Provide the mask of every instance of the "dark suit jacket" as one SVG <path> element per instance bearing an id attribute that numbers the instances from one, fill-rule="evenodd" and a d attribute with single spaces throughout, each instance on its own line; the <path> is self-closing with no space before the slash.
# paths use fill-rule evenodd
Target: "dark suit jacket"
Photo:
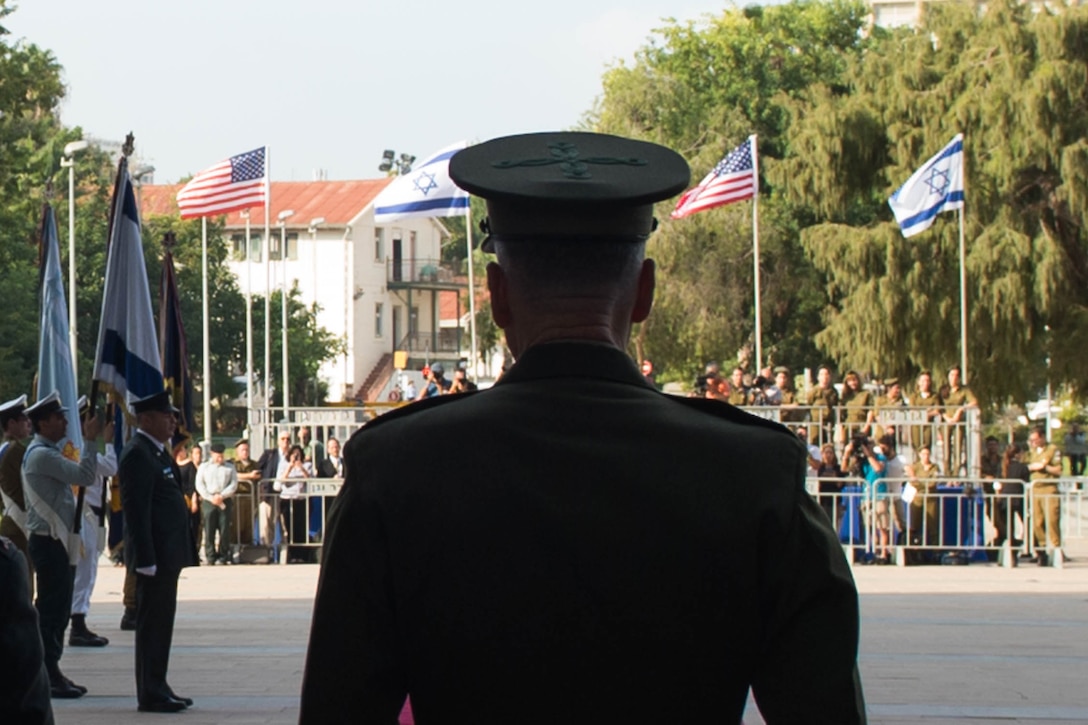
<path id="1" fill-rule="evenodd" d="M 180 472 L 168 449 L 160 452 L 146 436 L 136 433 L 130 439 L 121 453 L 118 473 L 121 485 L 122 508 L 124 516 L 125 564 L 131 569 L 157 566 L 160 574 L 167 575 L 196 564 L 188 512 L 181 489 Z"/>
<path id="2" fill-rule="evenodd" d="M 45 669 L 43 647 L 39 629 L 37 611 L 32 603 L 29 588 L 28 568 L 23 555 L 9 539 L 0 538 L 0 664 L 0 711 L 4 723 L 16 723 L 20 725 L 52 725 L 54 721 L 51 705 L 49 680 Z"/>
<path id="3" fill-rule="evenodd" d="M 261 472 L 261 478 L 259 490 L 261 494 L 273 494 L 274 492 L 272 479 L 275 479 L 280 459 L 280 452 L 278 448 L 271 448 L 265 450 L 257 461 L 257 467 Z"/>
<path id="4" fill-rule="evenodd" d="M 354 434 L 345 448 L 346 480 L 329 516 L 302 695 L 300 723 L 393 722 L 407 692 L 418 722 L 573 723 L 739 722 L 750 685 L 767 722 L 864 722 L 864 705 L 857 671 L 858 601 L 849 566 L 824 514 L 803 488 L 808 452 L 789 431 L 720 402 L 665 396 L 648 386 L 631 360 L 618 348 L 586 343 L 554 343 L 531 348 L 491 390 L 417 403 L 384 415 Z M 451 455 L 420 455 L 439 441 L 467 436 L 475 443 Z"/>

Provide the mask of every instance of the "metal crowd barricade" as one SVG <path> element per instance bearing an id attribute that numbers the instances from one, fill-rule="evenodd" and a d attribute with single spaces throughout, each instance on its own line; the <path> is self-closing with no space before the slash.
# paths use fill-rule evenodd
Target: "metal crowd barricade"
<path id="1" fill-rule="evenodd" d="M 880 501 L 887 503 L 888 519 L 885 529 L 892 561 L 901 567 L 911 563 L 968 563 L 974 561 L 996 561 L 1007 567 L 1015 566 L 1017 554 L 1032 554 L 1032 494 L 1030 486 L 1011 479 L 991 479 L 937 478 L 936 490 L 930 491 L 910 477 L 881 479 L 888 491 L 882 493 L 859 478 L 807 478 L 807 488 L 827 514 L 850 563 L 871 563 L 878 553 Z M 820 483 L 842 485 L 842 491 L 819 493 Z M 913 501 L 904 501 L 903 492 L 908 484 L 915 490 Z M 1024 486 L 1023 492 L 1008 493 L 1017 484 Z M 1061 566 L 1061 554 L 1051 559 L 1055 566 Z"/>
<path id="2" fill-rule="evenodd" d="M 329 508 L 332 500 L 338 494 L 343 480 L 339 478 L 308 477 L 302 478 L 263 479 L 254 492 L 255 529 L 254 534 L 262 546 L 268 547 L 271 551 L 272 560 L 282 564 L 289 563 L 319 563 L 321 547 Z M 304 486 L 302 492 L 296 496 L 284 498 L 281 491 L 274 490 L 275 485 L 297 484 L 301 482 Z"/>

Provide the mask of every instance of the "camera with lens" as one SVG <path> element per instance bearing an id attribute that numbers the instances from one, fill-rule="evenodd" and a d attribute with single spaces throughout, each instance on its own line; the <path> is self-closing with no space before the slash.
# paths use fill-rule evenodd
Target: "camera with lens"
<path id="1" fill-rule="evenodd" d="M 854 465 L 860 468 L 867 460 L 866 448 L 868 444 L 868 437 L 861 435 L 854 435 L 852 439 L 852 453 Z"/>

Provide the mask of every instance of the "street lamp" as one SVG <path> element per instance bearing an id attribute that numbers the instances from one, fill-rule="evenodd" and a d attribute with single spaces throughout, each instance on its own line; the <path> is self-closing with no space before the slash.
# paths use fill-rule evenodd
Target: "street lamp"
<path id="1" fill-rule="evenodd" d="M 74 158 L 75 154 L 88 148 L 89 142 L 85 140 L 78 140 L 67 143 L 63 149 L 64 157 L 61 161 L 61 166 L 68 168 L 69 191 L 68 210 L 69 232 L 69 316 L 70 342 L 73 371 L 78 383 L 77 352 L 76 288 L 75 236 L 74 227 Z"/>
<path id="2" fill-rule="evenodd" d="M 382 161 L 379 166 L 379 170 L 386 173 L 395 170 L 396 174 L 403 175 L 409 173 L 416 157 L 406 153 L 401 153 L 398 159 L 394 150 L 387 149 L 383 151 Z"/>
<path id="3" fill-rule="evenodd" d="M 325 223 L 325 217 L 316 217 L 310 220 L 308 231 L 311 237 L 311 241 L 313 272 L 313 313 L 315 317 L 315 327 L 316 323 L 318 289 L 318 257 L 316 241 L 317 228 Z M 318 406 L 318 381 L 319 377 L 317 372 L 315 372 L 314 385 L 314 406 Z"/>
<path id="4" fill-rule="evenodd" d="M 282 325 L 281 342 L 282 350 L 283 410 L 283 415 L 285 422 L 288 418 L 289 400 L 288 340 L 287 303 L 287 274 L 286 263 L 287 259 L 286 238 L 286 220 L 295 214 L 293 210 L 283 210 L 277 216 L 277 221 L 281 231 L 281 251 L 282 283 L 281 306 Z"/>

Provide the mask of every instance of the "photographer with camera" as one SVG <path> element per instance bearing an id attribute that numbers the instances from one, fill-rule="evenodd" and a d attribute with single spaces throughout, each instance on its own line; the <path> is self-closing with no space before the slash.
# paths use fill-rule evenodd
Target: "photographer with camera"
<path id="1" fill-rule="evenodd" d="M 848 465 L 852 474 L 865 479 L 862 513 L 868 533 L 867 538 L 874 556 L 872 563 L 881 564 L 890 564 L 889 545 L 891 523 L 887 484 L 883 477 L 886 462 L 886 458 L 879 446 L 875 446 L 870 438 L 863 435 L 854 435 L 843 451 L 844 462 Z"/>

